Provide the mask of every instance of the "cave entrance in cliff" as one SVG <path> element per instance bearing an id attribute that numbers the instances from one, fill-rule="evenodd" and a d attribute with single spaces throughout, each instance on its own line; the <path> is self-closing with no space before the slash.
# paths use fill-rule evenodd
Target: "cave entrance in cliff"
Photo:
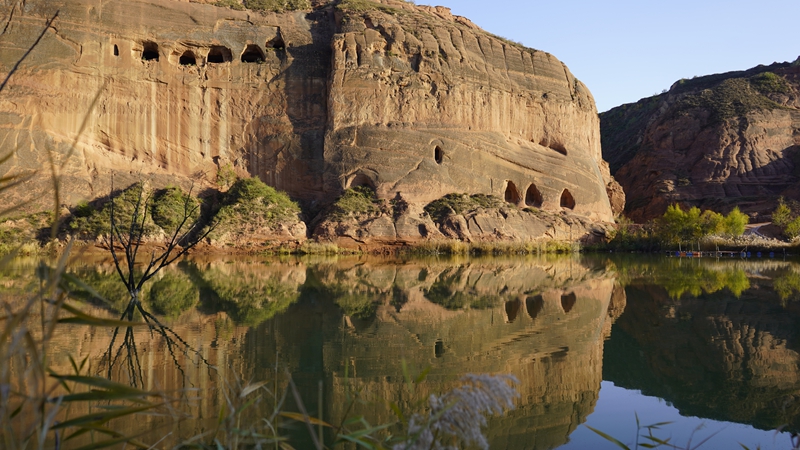
<path id="1" fill-rule="evenodd" d="M 436 146 L 434 150 L 434 158 L 437 164 L 442 164 L 444 155 L 444 153 L 440 146 Z"/>
<path id="2" fill-rule="evenodd" d="M 508 181 L 504 197 L 506 202 L 514 204 L 518 204 L 520 201 L 520 193 L 515 185 L 512 181 Z"/>
<path id="3" fill-rule="evenodd" d="M 231 50 L 226 47 L 220 46 L 215 46 L 210 48 L 207 58 L 207 62 L 213 64 L 224 63 L 232 61 L 232 55 Z"/>
<path id="4" fill-rule="evenodd" d="M 532 207 L 539 207 L 543 204 L 543 199 L 542 195 L 538 189 L 535 184 L 531 184 L 526 191 L 525 200 L 525 205 Z"/>
<path id="5" fill-rule="evenodd" d="M 149 61 L 159 61 L 159 52 L 158 45 L 154 42 L 148 41 L 143 42 L 142 60 Z"/>
<path id="6" fill-rule="evenodd" d="M 521 303 L 517 298 L 516 300 L 510 301 L 505 302 L 505 310 L 507 317 L 507 323 L 513 323 L 516 319 L 521 307 Z"/>
<path id="7" fill-rule="evenodd" d="M 565 188 L 561 196 L 560 205 L 561 207 L 570 209 L 574 209 L 576 205 L 574 198 L 570 192 Z"/>
<path id="8" fill-rule="evenodd" d="M 366 187 L 375 192 L 375 185 L 371 178 L 366 175 L 362 173 L 358 173 L 349 183 L 348 188 Z"/>
<path id="9" fill-rule="evenodd" d="M 258 45 L 251 44 L 246 47 L 244 52 L 241 56 L 241 61 L 245 63 L 262 63 L 265 59 L 265 54 Z"/>
<path id="10" fill-rule="evenodd" d="M 543 308 L 543 299 L 541 295 L 538 295 L 534 297 L 528 297 L 526 300 L 526 309 L 528 314 L 530 318 L 535 320 L 536 318 Z"/>
<path id="11" fill-rule="evenodd" d="M 284 51 L 286 46 L 283 40 L 280 35 L 278 35 L 266 42 L 266 48 L 271 49 L 277 51 Z"/>
<path id="12" fill-rule="evenodd" d="M 119 56 L 119 48 L 117 44 L 114 44 L 113 49 L 113 55 L 115 56 Z"/>
<path id="13" fill-rule="evenodd" d="M 191 51 L 187 50 L 180 56 L 179 60 L 179 64 L 183 66 L 192 66 L 196 65 L 196 58 L 195 54 Z"/>
<path id="14" fill-rule="evenodd" d="M 561 296 L 561 305 L 564 313 L 568 313 L 572 310 L 576 303 L 577 299 L 574 293 L 569 294 Z"/>

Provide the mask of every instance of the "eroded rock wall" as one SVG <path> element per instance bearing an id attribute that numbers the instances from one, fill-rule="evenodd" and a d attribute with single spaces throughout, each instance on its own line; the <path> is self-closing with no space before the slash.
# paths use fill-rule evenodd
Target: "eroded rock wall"
<path id="1" fill-rule="evenodd" d="M 800 150 L 800 66 L 796 62 L 761 66 L 748 70 L 679 81 L 666 93 L 602 113 L 603 151 L 617 179 L 627 194 L 626 214 L 635 221 L 645 221 L 662 215 L 670 204 L 674 203 L 727 213 L 735 206 L 750 214 L 769 214 L 776 206 L 780 196 L 800 200 L 797 158 Z"/>
<path id="2" fill-rule="evenodd" d="M 400 195 L 411 201 L 427 202 L 452 192 L 492 194 L 516 204 L 555 210 L 565 207 L 597 219 L 610 220 L 611 212 L 602 171 L 597 116 L 592 96 L 558 59 L 547 53 L 522 47 L 488 34 L 444 9 L 395 9 L 396 3 L 387 0 L 385 8 L 339 13 L 340 32 L 334 37 L 330 100 L 325 159 L 330 168 L 325 177 L 331 190 L 356 184 L 371 184 L 384 199 Z"/>
<path id="3" fill-rule="evenodd" d="M 63 201 L 68 204 L 108 194 L 110 173 L 118 174 L 118 185 L 141 176 L 153 176 L 158 184 L 195 180 L 206 185 L 213 182 L 220 167 L 230 164 L 238 174 L 256 176 L 300 199 L 314 198 L 321 190 L 323 138 L 327 113 L 326 98 L 330 32 L 327 22 L 305 12 L 263 14 L 171 0 L 114 1 L 85 0 L 29 1 L 12 9 L 17 2 L 4 1 L 9 28 L 0 39 L 0 73 L 7 74 L 44 29 L 47 18 L 59 15 L 17 70 L 0 96 L 0 139 L 4 151 L 17 150 L 11 162 L 0 167 L 0 173 L 22 173 L 38 170 L 48 176 L 48 150 L 61 165 Z M 52 188 L 46 176 L 40 176 L 25 184 L 41 198 Z"/>
<path id="4" fill-rule="evenodd" d="M 325 2 L 313 2 L 315 10 L 274 13 L 232 10 L 203 3 L 168 0 L 30 0 L 23 3 L 0 0 L 7 29 L 0 38 L 0 73 L 7 75 L 22 60 L 0 96 L 0 139 L 3 151 L 15 153 L 0 169 L 0 174 L 33 174 L 33 178 L 2 200 L 3 206 L 33 199 L 28 209 L 51 207 L 50 158 L 61 177 L 61 203 L 66 206 L 108 194 L 113 173 L 119 187 L 146 176 L 157 185 L 175 184 L 213 187 L 219 170 L 228 166 L 241 176 L 256 176 L 315 210 L 354 184 L 371 184 L 382 198 L 394 198 L 398 192 L 408 201 L 424 203 L 452 192 L 492 194 L 518 205 L 569 212 L 608 222 L 612 217 L 606 186 L 613 181 L 601 159 L 598 118 L 591 94 L 556 57 L 488 35 L 466 19 L 451 15 L 446 8 L 430 8 L 394 0 L 371 3 L 357 11 Z"/>

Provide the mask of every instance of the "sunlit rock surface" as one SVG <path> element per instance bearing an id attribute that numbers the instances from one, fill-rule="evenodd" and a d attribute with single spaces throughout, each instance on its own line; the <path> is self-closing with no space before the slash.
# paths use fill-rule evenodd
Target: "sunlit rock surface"
<path id="1" fill-rule="evenodd" d="M 592 95 L 555 56 L 494 37 L 444 8 L 419 7 L 404 2 L 387 0 L 358 12 L 315 1 L 315 10 L 276 14 L 234 10 L 201 3 L 166 0 L 28 0 L 22 5 L 6 0 L 2 19 L 10 25 L 0 38 L 0 71 L 4 76 L 25 56 L 0 96 L 0 140 L 3 152 L 15 151 L 13 158 L 0 167 L 0 174 L 34 174 L 23 188 L 4 195 L 3 206 L 32 198 L 31 210 L 51 205 L 50 159 L 61 176 L 61 203 L 68 205 L 108 194 L 111 174 L 117 175 L 117 186 L 148 176 L 158 185 L 172 184 L 213 186 L 219 169 L 230 166 L 239 174 L 256 176 L 312 208 L 336 198 L 345 187 L 364 184 L 374 187 L 382 199 L 400 196 L 412 203 L 424 203 L 452 192 L 492 194 L 517 205 L 578 214 L 596 221 L 611 221 L 612 213 L 606 188 L 614 184 L 601 158 L 598 120 Z M 45 30 L 45 22 L 59 11 L 51 27 Z M 26 55 L 41 32 L 42 40 Z"/>

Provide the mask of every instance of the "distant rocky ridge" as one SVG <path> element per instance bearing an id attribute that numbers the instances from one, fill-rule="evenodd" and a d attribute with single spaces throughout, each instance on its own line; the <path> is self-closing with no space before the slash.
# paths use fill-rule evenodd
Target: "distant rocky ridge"
<path id="1" fill-rule="evenodd" d="M 43 208 L 52 202 L 49 168 L 51 156 L 61 173 L 61 201 L 64 207 L 109 194 L 111 174 L 119 187 L 146 178 L 155 186 L 174 184 L 215 188 L 218 173 L 228 167 L 240 176 L 256 176 L 300 201 L 309 220 L 349 187 L 369 185 L 383 201 L 401 198 L 415 210 L 449 193 L 490 194 L 520 208 L 528 207 L 555 216 L 575 216 L 587 224 L 613 220 L 612 205 L 619 210 L 625 199 L 601 158 L 599 124 L 592 95 L 554 56 L 492 36 L 445 8 L 418 6 L 398 0 L 311 1 L 311 9 L 283 12 L 236 10 L 204 3 L 169 0 L 31 0 L 7 7 L 2 20 L 10 25 L 0 38 L 0 73 L 7 74 L 43 30 L 46 20 L 59 11 L 54 24 L 19 67 L 0 96 L 0 140 L 3 152 L 14 151 L 14 158 L 0 166 L 0 175 L 30 174 L 34 177 L 3 198 L 1 207 L 32 199 L 29 209 Z M 487 232 L 494 235 L 529 236 L 502 230 L 515 225 L 501 224 Z M 417 230 L 408 239 L 426 238 Z M 544 231 L 531 237 L 548 238 Z"/>
<path id="2" fill-rule="evenodd" d="M 748 70 L 680 80 L 665 93 L 612 109 L 600 115 L 603 155 L 610 164 L 612 172 L 627 194 L 626 216 L 641 222 L 662 215 L 669 204 L 674 203 L 727 213 L 735 206 L 752 215 L 769 214 L 775 207 L 780 196 L 800 200 L 800 58 L 794 62 L 759 66 Z"/>

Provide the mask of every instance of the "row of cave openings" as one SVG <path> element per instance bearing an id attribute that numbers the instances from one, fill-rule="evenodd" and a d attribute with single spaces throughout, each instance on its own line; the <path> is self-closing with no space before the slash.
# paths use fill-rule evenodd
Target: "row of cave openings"
<path id="1" fill-rule="evenodd" d="M 541 207 L 543 200 L 543 196 L 535 185 L 531 182 L 525 193 L 524 204 L 529 207 Z M 507 181 L 507 183 L 504 195 L 504 201 L 517 205 L 521 204 L 522 197 L 515 184 L 511 181 Z M 573 210 L 576 205 L 575 199 L 568 189 L 564 189 L 561 194 L 560 199 L 560 207 Z"/>
<path id="2" fill-rule="evenodd" d="M 531 207 L 541 207 L 543 200 L 543 196 L 535 185 L 532 183 L 527 189 L 525 195 L 525 205 Z M 512 181 L 508 180 L 504 196 L 506 202 L 518 205 L 521 204 L 522 198 L 519 191 L 516 186 Z M 560 199 L 561 208 L 574 209 L 576 205 L 575 199 L 568 189 L 564 189 L 561 194 Z M 444 152 L 440 146 L 435 146 L 434 151 L 434 159 L 437 164 L 442 165 L 444 158 Z M 562 152 L 566 155 L 566 149 Z"/>
<path id="3" fill-rule="evenodd" d="M 524 200 L 524 204 L 529 207 L 541 207 L 543 203 L 543 196 L 534 183 L 531 183 L 526 190 Z M 514 183 L 509 180 L 506 185 L 504 196 L 504 200 L 509 203 L 517 205 L 521 205 L 522 197 L 518 189 Z M 577 206 L 574 197 L 568 189 L 564 189 L 560 196 L 560 207 L 572 210 Z M 371 179 L 367 176 L 363 174 L 359 174 L 349 183 L 349 187 L 366 186 L 374 190 L 375 186 Z M 433 155 L 436 163 L 440 165 L 444 162 L 444 152 L 440 146 L 435 146 Z"/>
<path id="4" fill-rule="evenodd" d="M 210 64 L 215 64 L 228 63 L 233 61 L 233 54 L 230 48 L 218 45 L 216 46 L 211 46 L 205 56 L 205 61 Z M 248 44 L 240 56 L 241 63 L 260 63 L 266 60 L 266 53 L 258 44 Z M 160 57 L 160 53 L 158 43 L 151 41 L 143 41 L 142 46 L 141 59 L 144 61 L 159 61 Z M 187 49 L 179 56 L 178 63 L 183 66 L 196 66 L 200 56 L 195 51 Z M 284 52 L 286 47 L 282 39 L 279 35 L 274 38 L 266 42 L 266 48 L 273 51 L 280 52 Z M 114 57 L 120 55 L 119 46 L 115 44 L 113 48 Z"/>

